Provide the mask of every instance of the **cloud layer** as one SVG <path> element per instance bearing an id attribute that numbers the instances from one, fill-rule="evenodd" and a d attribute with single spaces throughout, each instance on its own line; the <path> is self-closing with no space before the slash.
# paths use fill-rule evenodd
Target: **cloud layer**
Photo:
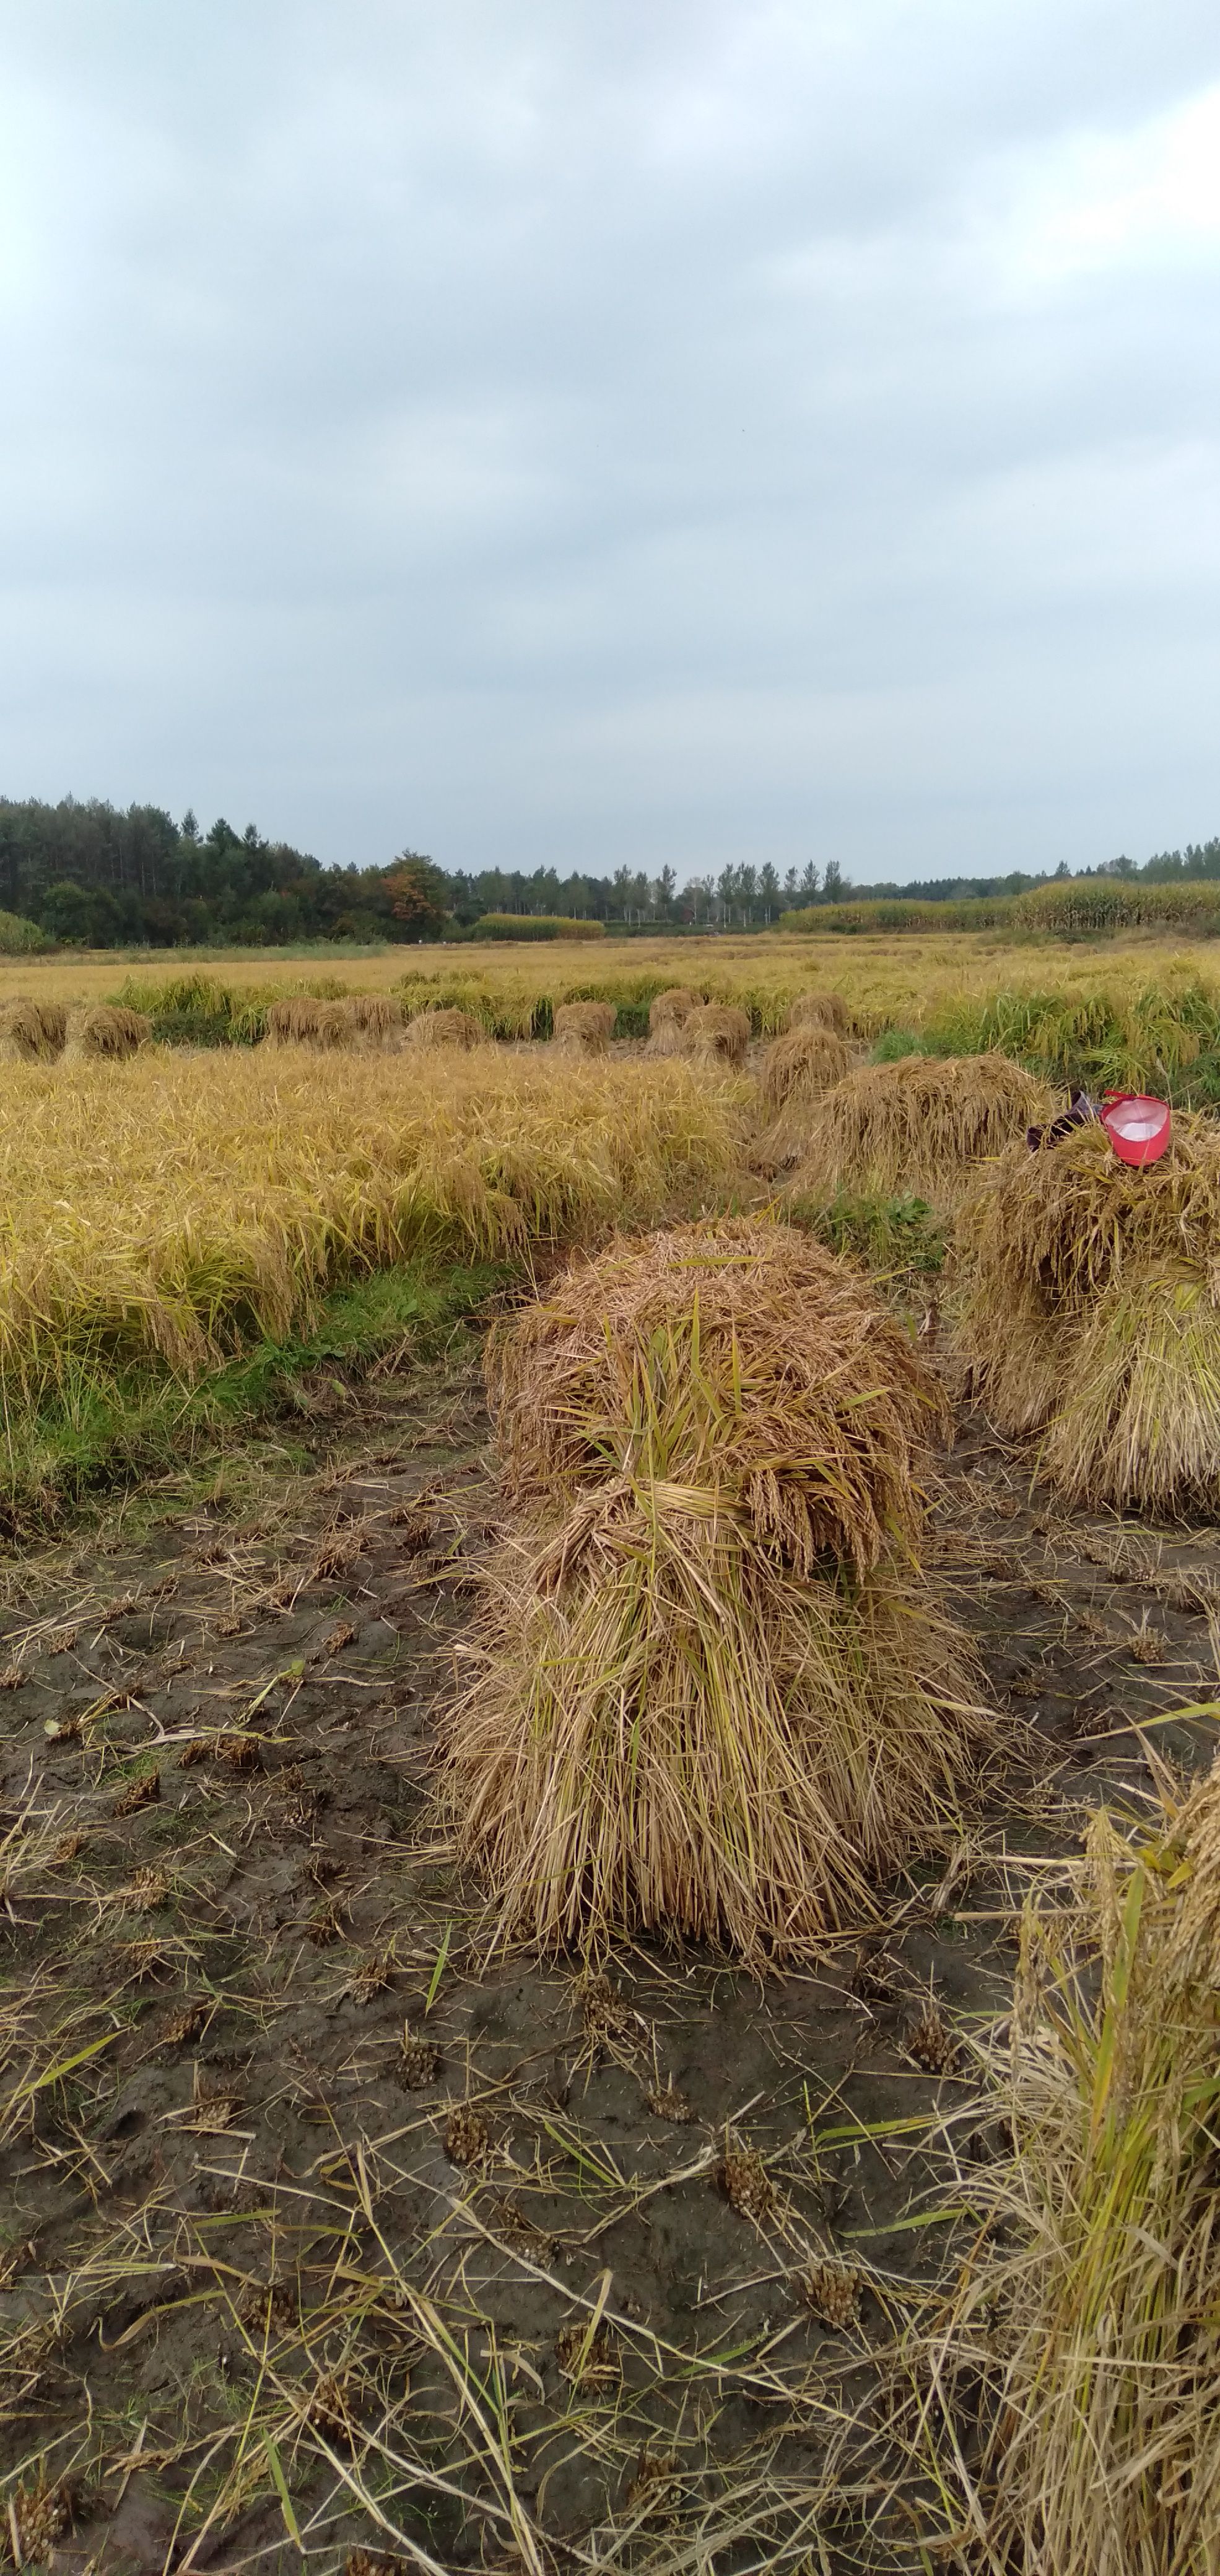
<path id="1" fill-rule="evenodd" d="M 171 11 L 145 0 L 11 0 L 0 26 L 0 608 L 5 793 L 143 795 L 283 833 L 328 860 L 382 861 L 406 841 L 451 866 L 707 867 L 836 857 L 859 880 L 1135 856 L 1220 829 L 1220 328 L 1220 23 L 1205 0 L 719 0 L 463 0 L 253 1 Z"/>

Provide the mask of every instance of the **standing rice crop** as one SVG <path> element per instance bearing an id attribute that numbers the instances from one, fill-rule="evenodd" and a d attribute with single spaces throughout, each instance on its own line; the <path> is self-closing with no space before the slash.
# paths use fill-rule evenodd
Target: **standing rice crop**
<path id="1" fill-rule="evenodd" d="M 680 1196 L 728 1186 L 739 1167 L 741 1107 L 732 1084 L 708 1085 L 680 1063 L 578 1063 L 542 1055 L 453 1050 L 365 1055 L 263 1047 L 183 1053 L 146 1048 L 125 1064 L 8 1065 L 0 1088 L 0 1193 L 7 1215 L 0 1255 L 0 1374 L 10 1411 L 39 1403 L 44 1393 L 138 1364 L 194 1375 L 259 1333 L 278 1337 L 308 1321 L 331 1283 L 408 1258 L 527 1259 L 535 1242 L 573 1243 L 620 1220 L 654 1221 Z"/>
<path id="2" fill-rule="evenodd" d="M 499 1557 L 472 1681 L 448 1728 L 447 1777 L 465 1852 L 490 1884 L 501 1931 L 593 1949 L 617 1933 L 678 1927 L 756 1958 L 798 1951 L 870 1907 L 869 1880 L 944 1828 L 983 1736 L 966 1646 L 929 1600 L 916 1568 L 929 1440 L 941 1417 L 940 1391 L 859 1274 L 795 1231 L 766 1222 L 718 1220 L 616 1245 L 594 1262 L 580 1262 L 493 1341 L 487 1373 L 507 1493 L 526 1515 L 520 1539 Z"/>
<path id="3" fill-rule="evenodd" d="M 973 2187 L 985 2225 L 966 2270 L 937 2372 L 943 2388 L 955 2364 L 969 2379 L 972 2416 L 981 2380 L 991 2432 L 971 2498 L 976 2529 L 985 2512 L 990 2565 L 1059 2576 L 1208 2576 L 1220 2563 L 1220 2257 L 1216 2180 L 1220 2107 L 1217 1994 L 1220 1977 L 1220 1772 L 1214 1770 L 1146 1841 L 1127 1843 L 1103 1811 L 1090 1828 L 1086 1870 L 1076 1902 L 1066 1914 L 1026 1914 L 1007 2059 L 995 2052 L 993 2078 L 1012 2150 Z"/>
<path id="4" fill-rule="evenodd" d="M 850 1190 L 884 1197 L 912 1189 L 940 1206 L 951 1202 L 968 1182 L 973 1167 L 1004 1150 L 1031 1123 L 1050 1114 L 1051 1096 L 1043 1083 L 999 1053 L 942 1059 L 917 1056 L 855 1068 L 811 1109 L 797 1186 L 804 1192 Z"/>
<path id="5" fill-rule="evenodd" d="M 1100 1125 L 1087 1126 L 1034 1153 L 1015 1147 L 983 1175 L 957 1214 L 954 1257 L 960 1283 L 959 1341 L 977 1394 L 1005 1430 L 1045 1432 L 1042 1465 L 1071 1498 L 1165 1509 L 1220 1495 L 1220 1313 L 1216 1249 L 1220 1212 L 1220 1132 L 1203 1116 L 1179 1113 L 1169 1149 L 1159 1162 L 1139 1169 L 1120 1162 Z"/>

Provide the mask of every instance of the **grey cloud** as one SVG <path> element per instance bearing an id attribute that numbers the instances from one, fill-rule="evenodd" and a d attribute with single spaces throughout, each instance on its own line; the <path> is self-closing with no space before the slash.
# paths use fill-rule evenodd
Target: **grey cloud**
<path id="1" fill-rule="evenodd" d="M 858 878 L 1098 859 L 1220 829 L 1216 319 L 1220 186 L 1173 208 L 1174 171 L 1220 83 L 1215 10 L 1177 0 L 855 0 L 841 7 L 716 0 L 312 6 L 277 0 L 167 12 L 153 0 L 11 0 L 0 21 L 0 319 L 7 353 L 0 433 L 5 789 L 151 796 L 279 830 L 328 858 L 383 859 L 407 838 L 449 864 L 677 865 L 837 856 Z"/>

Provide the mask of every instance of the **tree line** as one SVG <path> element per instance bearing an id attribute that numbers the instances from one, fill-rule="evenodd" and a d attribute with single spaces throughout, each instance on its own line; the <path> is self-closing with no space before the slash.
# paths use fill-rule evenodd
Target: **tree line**
<path id="1" fill-rule="evenodd" d="M 191 811 L 177 823 L 164 808 L 135 803 L 123 811 L 100 799 L 56 803 L 0 798 L 0 909 L 33 922 L 46 936 L 78 946 L 281 945 L 317 940 L 402 941 L 469 934 L 486 914 L 553 915 L 597 921 L 625 932 L 659 929 L 765 930 L 785 912 L 813 904 L 901 895 L 924 901 L 1018 893 L 1072 873 L 1064 864 L 1054 871 L 856 886 L 834 860 L 779 872 L 772 864 L 732 866 L 679 883 L 672 866 L 652 875 L 623 866 L 607 877 L 558 870 L 447 872 L 422 853 L 405 850 L 378 867 L 329 866 L 248 824 L 241 832 L 220 816 L 205 833 Z M 1139 875 L 1164 882 L 1179 876 L 1220 876 L 1220 838 L 1151 858 L 1141 869 L 1125 857 L 1079 874 Z"/>

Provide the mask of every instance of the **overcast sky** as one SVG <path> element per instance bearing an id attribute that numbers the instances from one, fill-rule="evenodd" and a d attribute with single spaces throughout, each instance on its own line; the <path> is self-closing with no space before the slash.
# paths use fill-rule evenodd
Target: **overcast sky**
<path id="1" fill-rule="evenodd" d="M 1220 20 L 1216 0 L 323 0 L 0 0 L 0 792 L 148 799 L 292 839 L 325 860 L 384 863 L 407 844 L 450 866 L 709 867 L 837 859 L 857 881 L 1134 857 L 1220 832 Z"/>

